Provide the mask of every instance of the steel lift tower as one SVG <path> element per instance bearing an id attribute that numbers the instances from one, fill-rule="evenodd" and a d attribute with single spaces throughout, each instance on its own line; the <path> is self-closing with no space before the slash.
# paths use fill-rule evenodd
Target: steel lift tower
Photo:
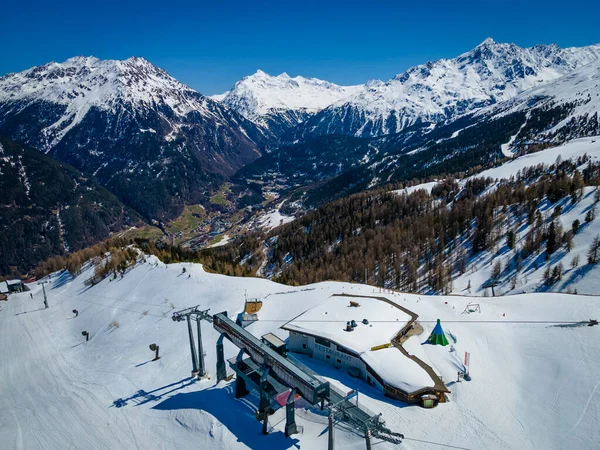
<path id="1" fill-rule="evenodd" d="M 263 433 L 267 434 L 267 424 L 268 416 L 271 412 L 271 399 L 290 390 L 286 402 L 286 416 L 285 435 L 289 436 L 298 432 L 295 420 L 295 413 L 294 400 L 297 393 L 313 405 L 325 402 L 329 395 L 330 389 L 329 383 L 325 382 L 301 369 L 280 353 L 265 339 L 261 340 L 227 317 L 226 311 L 213 316 L 213 326 L 221 335 L 217 342 L 217 382 L 226 378 L 225 361 L 222 348 L 224 337 L 228 339 L 240 349 L 236 358 L 232 358 L 228 362 L 230 366 L 236 373 L 236 396 L 241 397 L 248 392 L 247 385 L 251 386 L 260 393 L 259 408 L 257 418 L 263 422 Z M 249 356 L 244 359 L 244 353 Z"/>
<path id="2" fill-rule="evenodd" d="M 206 376 L 206 373 L 204 357 L 205 355 L 203 350 L 201 330 L 201 320 L 205 320 L 211 323 L 213 322 L 212 316 L 207 312 L 210 310 L 201 310 L 199 306 L 195 306 L 173 313 L 172 320 L 178 322 L 185 320 L 187 321 L 188 330 L 192 363 L 192 377 L 202 378 Z M 196 354 L 196 346 L 194 342 L 194 336 L 191 322 L 192 320 L 196 321 L 197 333 L 197 342 L 198 354 Z"/>
<path id="3" fill-rule="evenodd" d="M 351 402 L 349 396 L 334 389 L 313 371 L 287 353 L 284 342 L 272 334 L 268 334 L 259 339 L 237 323 L 229 319 L 226 312 L 211 315 L 199 305 L 173 313 L 172 320 L 178 322 L 187 320 L 192 362 L 192 375 L 202 377 L 206 375 L 200 321 L 207 320 L 220 334 L 216 344 L 216 377 L 218 382 L 227 379 L 227 372 L 223 344 L 225 337 L 239 348 L 238 355 L 226 361 L 236 374 L 235 385 L 235 397 L 239 398 L 247 394 L 249 386 L 259 393 L 260 397 L 257 417 L 262 423 L 264 435 L 268 433 L 268 416 L 273 413 L 272 400 L 287 394 L 285 404 L 286 412 L 285 435 L 289 436 L 299 432 L 295 420 L 295 409 L 294 400 L 298 394 L 312 405 L 319 405 L 322 411 L 326 405 L 330 412 L 329 448 L 333 449 L 334 441 L 333 429 L 334 417 L 343 420 L 365 436 L 367 449 L 371 449 L 371 439 L 375 437 L 396 444 L 401 442 L 403 435 L 386 428 L 380 414 L 374 414 Z M 197 356 L 191 320 L 196 320 L 198 340 L 197 344 L 198 352 Z"/>

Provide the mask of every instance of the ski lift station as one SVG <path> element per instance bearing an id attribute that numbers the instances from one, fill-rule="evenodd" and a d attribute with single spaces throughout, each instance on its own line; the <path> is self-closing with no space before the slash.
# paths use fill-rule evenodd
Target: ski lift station
<path id="1" fill-rule="evenodd" d="M 27 289 L 23 283 L 20 279 L 16 279 L 12 280 L 8 280 L 0 282 L 0 294 L 6 294 L 10 293 L 21 292 Z"/>
<path id="2" fill-rule="evenodd" d="M 415 356 L 408 353 L 402 346 L 403 338 L 409 333 L 418 317 L 416 314 L 385 298 L 356 296 L 334 295 L 281 327 L 289 332 L 288 350 L 304 354 L 346 371 L 351 375 L 381 389 L 388 396 L 405 402 L 430 406 L 432 397 L 438 402 L 444 402 L 449 391 L 431 367 Z"/>
<path id="3" fill-rule="evenodd" d="M 316 373 L 293 357 L 289 352 L 302 353 L 348 371 L 351 375 L 379 388 L 389 397 L 430 408 L 446 400 L 447 387 L 430 366 L 404 349 L 403 343 L 418 318 L 416 314 L 383 297 L 351 296 L 343 294 L 333 296 L 280 327 L 289 332 L 288 344 L 274 333 L 268 333 L 259 338 L 244 328 L 243 313 L 236 322 L 229 318 L 226 311 L 213 315 L 199 305 L 174 312 L 172 318 L 176 322 L 187 321 L 192 365 L 192 376 L 206 377 L 201 327 L 201 321 L 209 322 L 220 335 L 216 343 L 216 381 L 229 380 L 226 364 L 235 372 L 235 394 L 237 398 L 245 396 L 251 389 L 259 393 L 260 401 L 256 417 L 263 422 L 263 433 L 268 435 L 268 417 L 274 410 L 271 405 L 275 401 L 286 408 L 285 436 L 297 433 L 294 404 L 297 397 L 302 397 L 311 405 L 320 404 L 321 411 L 327 406 L 330 416 L 330 442 L 333 442 L 333 416 L 337 415 L 365 436 L 367 448 L 371 448 L 371 438 L 375 437 L 394 443 L 400 443 L 403 435 L 386 427 L 380 416 L 368 412 L 349 401 L 352 396 L 338 391 Z M 224 354 L 224 338 L 239 348 L 237 356 L 226 360 Z M 196 321 L 197 342 L 193 334 L 192 321 Z"/>

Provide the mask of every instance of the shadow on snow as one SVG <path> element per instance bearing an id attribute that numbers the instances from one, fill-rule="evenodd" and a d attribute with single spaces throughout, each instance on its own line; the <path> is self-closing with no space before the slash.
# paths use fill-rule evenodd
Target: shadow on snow
<path id="1" fill-rule="evenodd" d="M 231 386 L 224 387 L 214 387 L 202 390 L 175 394 L 167 398 L 151 409 L 170 411 L 174 410 L 193 409 L 199 410 L 211 415 L 234 435 L 240 443 L 252 448 L 286 449 L 299 442 L 294 437 L 286 438 L 284 433 L 279 430 L 274 430 L 267 436 L 263 435 L 261 423 L 255 417 L 256 407 L 244 399 L 236 400 L 233 396 Z"/>
<path id="2" fill-rule="evenodd" d="M 183 388 L 189 386 L 197 381 L 197 379 L 192 377 L 188 377 L 181 380 L 158 388 L 151 391 L 140 390 L 126 399 L 120 398 L 114 401 L 111 407 L 120 408 L 126 406 L 130 402 L 134 402 L 136 407 L 149 402 L 161 400 L 164 396 Z"/>

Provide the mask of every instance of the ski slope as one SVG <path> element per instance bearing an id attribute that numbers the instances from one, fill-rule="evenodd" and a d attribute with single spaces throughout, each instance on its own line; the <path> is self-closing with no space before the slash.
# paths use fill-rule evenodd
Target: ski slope
<path id="1" fill-rule="evenodd" d="M 198 304 L 214 312 L 227 311 L 232 317 L 243 308 L 245 294 L 263 300 L 258 322 L 247 328 L 257 336 L 272 331 L 284 338 L 287 333 L 278 327 L 310 308 L 326 301 L 334 293 L 372 295 L 373 287 L 332 282 L 300 287 L 283 286 L 263 279 L 229 277 L 205 273 L 199 264 L 164 264 L 150 256 L 119 279 L 105 280 L 90 289 L 82 283 L 94 270 L 90 267 L 73 280 L 66 276 L 55 276 L 47 287 L 49 310 L 43 310 L 41 286 L 30 284 L 31 293 L 16 294 L 0 304 L 0 350 L 4 358 L 0 368 L 0 441 L 5 449 L 187 449 L 296 448 L 314 449 L 327 448 L 327 420 L 323 416 L 299 409 L 296 416 L 303 433 L 285 439 L 283 432 L 284 416 L 280 410 L 270 417 L 271 434 L 262 437 L 259 423 L 253 416 L 258 401 L 254 395 L 236 401 L 232 383 L 190 380 L 191 363 L 185 323 L 175 323 L 169 318 L 174 310 Z M 431 297 L 377 291 L 377 296 L 386 296 L 420 315 L 423 334 L 409 338 L 404 347 L 434 367 L 451 389 L 450 402 L 428 410 L 387 399 L 377 390 L 343 372 L 302 356 L 301 360 L 342 389 L 359 388 L 359 401 L 371 410 L 382 413 L 388 427 L 407 435 L 402 447 L 409 449 L 445 448 L 434 443 L 470 449 L 495 448 L 594 448 L 599 441 L 600 401 L 600 328 L 556 323 L 513 323 L 519 320 L 575 322 L 599 317 L 600 297 L 559 294 L 527 294 L 499 298 Z M 455 336 L 454 353 L 447 348 L 422 345 L 439 317 L 449 339 Z M 202 323 L 207 369 L 214 375 L 216 333 L 208 323 Z M 337 448 L 364 449 L 363 438 L 339 427 L 335 430 Z M 453 383 L 465 350 L 471 352 L 471 382 Z M 461 314 L 466 304 L 473 301 L 480 303 L 482 313 Z M 148 344 L 159 344 L 161 359 L 153 363 Z M 226 358 L 234 356 L 238 350 L 226 341 Z M 80 332 L 87 330 L 92 338 L 86 343 Z M 393 448 L 388 443 L 380 443 L 378 449 Z M 79 309 L 79 317 L 74 318 L 73 309 Z"/>
<path id="2" fill-rule="evenodd" d="M 596 163 L 600 157 L 600 136 L 576 139 L 568 142 L 562 145 L 542 150 L 538 152 L 525 155 L 514 159 L 497 167 L 486 170 L 470 177 L 471 179 L 475 178 L 488 177 L 495 179 L 508 179 L 512 176 L 515 176 L 518 171 L 541 164 L 552 165 L 560 155 L 561 160 L 575 159 L 586 154 Z"/>
<path id="3" fill-rule="evenodd" d="M 575 139 L 567 142 L 559 146 L 549 148 L 533 153 L 528 154 L 515 158 L 496 167 L 475 174 L 460 182 L 464 186 L 466 180 L 470 180 L 478 178 L 490 178 L 500 180 L 508 180 L 518 172 L 528 168 L 537 166 L 541 164 L 550 165 L 554 164 L 558 156 L 563 160 L 574 159 L 586 155 L 596 162 L 600 159 L 600 136 Z M 390 192 L 398 194 L 410 194 L 415 191 L 422 189 L 430 192 L 438 182 L 434 181 L 415 185 L 405 189 L 394 190 Z"/>

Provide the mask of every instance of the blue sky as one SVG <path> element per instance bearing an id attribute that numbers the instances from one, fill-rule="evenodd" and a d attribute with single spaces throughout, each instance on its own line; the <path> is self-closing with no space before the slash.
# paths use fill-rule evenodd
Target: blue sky
<path id="1" fill-rule="evenodd" d="M 71 1 L 53 2 L 33 0 L 28 2 L 8 0 L 1 6 L 0 47 L 0 75 L 52 61 L 62 61 L 74 55 L 93 55 L 100 58 L 123 59 L 133 55 L 142 56 L 166 70 L 181 81 L 207 94 L 219 93 L 230 88 L 234 82 L 260 68 L 268 73 L 313 76 L 341 84 L 358 84 L 373 78 L 387 79 L 413 65 L 445 57 L 453 57 L 472 48 L 489 36 L 499 42 L 513 42 L 522 46 L 553 42 L 563 46 L 580 46 L 600 42 L 598 23 L 600 1 L 509 1 L 499 2 L 447 0 L 415 1 L 339 1 L 335 0 L 273 1 L 148 1 Z"/>

